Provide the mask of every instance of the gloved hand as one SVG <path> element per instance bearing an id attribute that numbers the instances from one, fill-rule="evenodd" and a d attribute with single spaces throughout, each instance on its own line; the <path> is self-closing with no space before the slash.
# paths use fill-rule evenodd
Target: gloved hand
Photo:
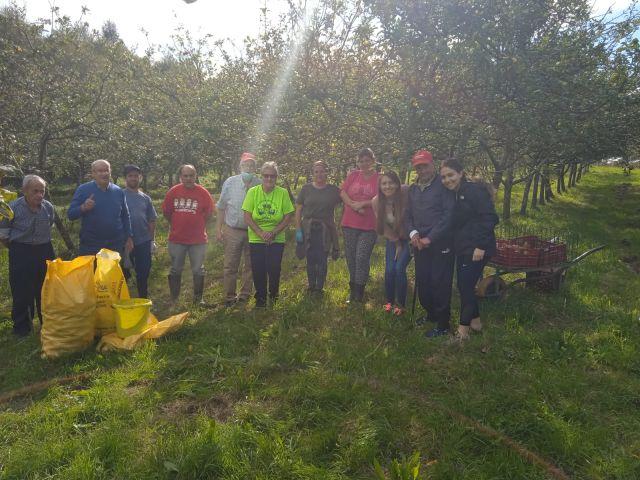
<path id="1" fill-rule="evenodd" d="M 131 257 L 131 252 L 127 252 L 125 251 L 123 255 L 122 263 L 121 264 L 122 268 L 128 270 L 133 268 L 133 263 Z"/>
<path id="2" fill-rule="evenodd" d="M 299 243 L 303 243 L 304 241 L 304 237 L 302 229 L 296 229 L 296 242 Z"/>
<path id="3" fill-rule="evenodd" d="M 154 241 L 152 241 L 150 251 L 151 249 L 151 255 L 154 256 L 156 255 L 158 247 L 157 248 L 157 243 Z"/>

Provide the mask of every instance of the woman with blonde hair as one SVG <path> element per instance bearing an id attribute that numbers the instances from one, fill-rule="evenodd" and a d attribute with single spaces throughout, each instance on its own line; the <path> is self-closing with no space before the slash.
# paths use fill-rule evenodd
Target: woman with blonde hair
<path id="1" fill-rule="evenodd" d="M 287 190 L 276 185 L 278 174 L 278 169 L 275 162 L 265 162 L 261 168 L 262 183 L 249 189 L 242 206 L 244 213 L 244 220 L 249 228 L 249 240 L 251 264 L 255 291 L 256 307 L 261 308 L 266 307 L 267 301 L 267 292 L 272 303 L 278 300 L 281 268 L 285 244 L 285 235 L 284 231 L 290 223 L 293 216 L 294 208 Z"/>

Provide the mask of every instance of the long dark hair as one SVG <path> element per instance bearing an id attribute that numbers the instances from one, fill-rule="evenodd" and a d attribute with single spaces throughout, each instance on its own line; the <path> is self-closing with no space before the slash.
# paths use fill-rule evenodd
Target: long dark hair
<path id="1" fill-rule="evenodd" d="M 470 181 L 484 186 L 493 201 L 495 201 L 495 197 L 496 193 L 495 189 L 492 184 L 491 184 L 480 177 L 474 177 L 469 179 L 464 171 L 464 167 L 458 159 L 454 158 L 449 158 L 441 162 L 440 169 L 446 167 L 463 174 L 461 181 L 466 182 Z"/>
<path id="2" fill-rule="evenodd" d="M 386 205 L 389 198 L 385 196 L 381 190 L 381 184 L 382 180 L 385 176 L 391 179 L 397 185 L 397 189 L 390 198 L 394 219 L 393 230 L 402 238 L 406 237 L 404 215 L 406 205 L 406 201 L 401 190 L 402 183 L 398 175 L 393 171 L 386 171 L 380 174 L 378 181 L 378 190 L 377 219 L 376 230 L 378 234 L 383 235 L 386 216 Z"/>

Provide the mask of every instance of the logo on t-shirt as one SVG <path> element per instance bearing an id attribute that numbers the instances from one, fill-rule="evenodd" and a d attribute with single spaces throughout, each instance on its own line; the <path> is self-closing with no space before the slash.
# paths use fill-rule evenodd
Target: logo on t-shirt
<path id="1" fill-rule="evenodd" d="M 258 204 L 257 211 L 260 216 L 264 218 L 270 218 L 276 214 L 276 210 L 272 204 L 270 200 L 264 200 Z"/>
<path id="2" fill-rule="evenodd" d="M 189 198 L 188 199 L 182 198 L 175 198 L 173 204 L 174 202 L 174 210 L 177 212 L 196 214 L 198 206 L 198 200 L 193 199 Z"/>

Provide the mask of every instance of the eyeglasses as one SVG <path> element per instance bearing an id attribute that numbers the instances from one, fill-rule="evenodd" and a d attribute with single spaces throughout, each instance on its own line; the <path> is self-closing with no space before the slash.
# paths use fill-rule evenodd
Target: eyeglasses
<path id="1" fill-rule="evenodd" d="M 277 175 L 275 174 L 262 174 L 262 178 L 269 179 L 276 179 L 277 177 Z"/>

